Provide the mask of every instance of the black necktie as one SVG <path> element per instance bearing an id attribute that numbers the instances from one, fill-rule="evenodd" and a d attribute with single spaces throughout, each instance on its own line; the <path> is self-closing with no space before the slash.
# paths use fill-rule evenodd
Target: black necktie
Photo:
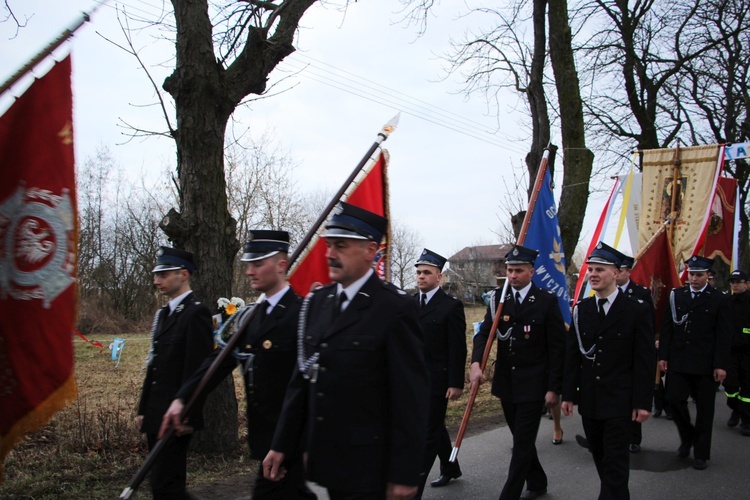
<path id="1" fill-rule="evenodd" d="M 521 299 L 520 292 L 516 291 L 515 296 L 515 300 L 518 306 L 519 305 L 521 304 Z"/>
<path id="2" fill-rule="evenodd" d="M 422 308 L 424 308 L 426 304 L 426 294 L 422 293 L 421 295 L 420 306 Z"/>
<path id="3" fill-rule="evenodd" d="M 603 322 L 606 316 L 606 312 L 605 311 L 604 306 L 607 302 L 607 298 L 601 298 L 597 300 L 598 308 L 598 314 L 600 322 L 600 323 Z"/>
<path id="4" fill-rule="evenodd" d="M 170 310 L 169 305 L 167 304 L 161 309 L 158 322 L 158 326 L 157 331 L 160 331 L 164 326 L 167 318 L 168 318 Z"/>
<path id="5" fill-rule="evenodd" d="M 347 297 L 346 293 L 342 291 L 337 297 L 336 304 L 333 309 L 333 315 L 334 321 L 337 317 L 341 313 L 344 302 L 346 302 L 348 297 Z"/>
<path id="6" fill-rule="evenodd" d="M 260 305 L 261 309 L 260 310 L 260 315 L 261 321 L 266 319 L 268 315 L 268 311 L 270 307 L 270 303 L 268 300 L 264 300 Z"/>
<path id="7" fill-rule="evenodd" d="M 692 295 L 693 300 L 697 299 L 700 295 L 701 292 L 699 291 L 694 291 L 693 290 Z"/>

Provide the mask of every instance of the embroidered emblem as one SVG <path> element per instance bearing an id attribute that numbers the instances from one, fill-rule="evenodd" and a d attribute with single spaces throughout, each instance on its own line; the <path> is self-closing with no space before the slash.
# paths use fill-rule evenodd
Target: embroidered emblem
<path id="1" fill-rule="evenodd" d="M 0 262 L 0 297 L 10 296 L 18 300 L 28 300 L 41 299 L 44 308 L 49 308 L 53 300 L 75 282 L 73 275 L 75 267 L 74 214 L 68 190 L 64 188 L 59 196 L 50 191 L 36 188 L 26 188 L 22 182 L 14 193 L 0 203 L 0 243 L 4 257 Z"/>
<path id="2" fill-rule="evenodd" d="M 185 307 L 184 304 L 180 304 L 175 308 L 174 313 L 179 313 L 183 311 Z"/>

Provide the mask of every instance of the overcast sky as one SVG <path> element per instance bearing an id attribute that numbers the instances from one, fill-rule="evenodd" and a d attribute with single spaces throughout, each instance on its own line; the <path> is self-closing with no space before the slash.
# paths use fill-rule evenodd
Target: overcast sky
<path id="1" fill-rule="evenodd" d="M 303 18 L 296 54 L 291 55 L 271 77 L 291 76 L 279 85 L 288 90 L 280 95 L 253 102 L 235 115 L 235 130 L 248 129 L 256 138 L 269 129 L 282 149 L 287 150 L 297 165 L 293 174 L 301 191 L 336 190 L 368 149 L 383 124 L 401 111 L 401 123 L 385 144 L 391 155 L 390 176 L 392 216 L 418 231 L 425 246 L 447 257 L 465 246 L 500 242 L 494 232 L 499 231 L 502 199 L 518 196 L 505 191 L 523 172 L 523 160 L 529 145 L 526 107 L 509 92 L 500 121 L 488 115 L 483 96 L 463 97 L 457 77 L 445 77 L 444 62 L 438 57 L 449 49 L 450 36 L 459 37 L 467 27 L 482 21 L 480 17 L 457 18 L 459 1 L 441 2 L 424 36 L 398 22 L 400 4 L 397 0 L 359 0 L 344 13 L 317 3 Z M 102 7 L 72 40 L 76 153 L 78 163 L 93 155 L 99 145 L 107 145 L 120 165 L 135 179 L 143 172 L 158 172 L 175 163 L 173 141 L 161 138 L 126 142 L 120 119 L 145 129 L 165 130 L 164 120 L 157 106 L 142 106 L 155 102 L 154 91 L 135 59 L 100 36 L 124 43 L 113 6 L 125 7 L 129 13 L 156 20 L 162 7 L 161 0 L 127 0 Z M 4 80 L 94 4 L 94 0 L 9 0 L 17 16 L 28 19 L 27 26 L 17 31 L 10 22 L 0 24 L 0 77 Z M 170 71 L 170 45 L 156 29 L 137 31 L 134 41 L 159 87 Z M 602 195 L 590 207 L 588 221 L 596 219 L 603 203 Z M 561 184 L 561 168 L 556 183 Z"/>

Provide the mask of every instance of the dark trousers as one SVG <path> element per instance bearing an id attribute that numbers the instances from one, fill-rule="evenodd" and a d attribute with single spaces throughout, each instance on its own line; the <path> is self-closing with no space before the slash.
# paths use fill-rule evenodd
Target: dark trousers
<path id="1" fill-rule="evenodd" d="M 726 377 L 723 383 L 727 400 L 727 405 L 734 411 L 738 412 L 743 423 L 750 423 L 750 353 L 737 353 L 733 352 L 731 355 Z"/>
<path id="2" fill-rule="evenodd" d="M 305 482 L 304 466 L 301 459 L 285 461 L 284 466 L 286 473 L 284 479 L 277 481 L 272 481 L 264 478 L 262 465 L 260 465 L 253 490 L 252 496 L 253 500 L 307 499 L 315 500 L 317 497 L 307 486 Z"/>
<path id="3" fill-rule="evenodd" d="M 594 419 L 586 417 L 582 417 L 583 426 L 600 480 L 600 489 L 599 500 L 626 500 L 630 498 L 628 486 L 629 476 L 629 453 L 628 446 L 631 436 L 631 417 L 624 417 L 604 419 Z"/>
<path id="4" fill-rule="evenodd" d="M 187 453 L 191 435 L 171 438 L 155 461 L 150 472 L 150 484 L 154 500 L 183 500 L 187 498 L 186 491 L 186 481 Z M 147 433 L 148 450 L 151 451 L 158 440 L 155 434 Z"/>
<path id="5" fill-rule="evenodd" d="M 329 500 L 385 500 L 385 491 L 369 492 L 349 492 L 338 490 L 328 489 Z"/>
<path id="6" fill-rule="evenodd" d="M 642 443 L 642 424 L 639 422 L 631 420 L 631 431 L 630 444 L 634 444 L 639 445 Z"/>
<path id="7" fill-rule="evenodd" d="M 421 498 L 425 487 L 428 476 L 436 457 L 440 456 L 441 473 L 453 473 L 456 466 L 452 464 L 448 461 L 452 450 L 452 444 L 447 430 L 445 426 L 445 418 L 448 400 L 442 395 L 431 395 L 428 420 L 427 440 L 420 478 L 420 483 L 418 492 L 415 498 Z"/>
<path id="8" fill-rule="evenodd" d="M 713 422 L 715 407 L 715 399 L 717 384 L 714 380 L 712 375 L 689 374 L 669 371 L 666 378 L 666 399 L 673 411 L 673 419 L 678 429 L 681 443 L 691 443 L 694 447 L 694 459 L 710 460 L 710 455 Z M 695 425 L 692 424 L 688 405 L 688 399 L 691 395 L 696 403 L 696 412 Z"/>
<path id="9" fill-rule="evenodd" d="M 547 484 L 547 477 L 539 461 L 535 444 L 539 428 L 541 416 L 541 410 L 544 405 L 543 401 L 513 403 L 509 401 L 501 400 L 504 414 L 510 430 L 513 436 L 513 448 L 506 482 L 500 495 L 500 500 L 516 500 L 521 496 L 525 482 L 529 490 L 534 491 L 546 490 Z"/>

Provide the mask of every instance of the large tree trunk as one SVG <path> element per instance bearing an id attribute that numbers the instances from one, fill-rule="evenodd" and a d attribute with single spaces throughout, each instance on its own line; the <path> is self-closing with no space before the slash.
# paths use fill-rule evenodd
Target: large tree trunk
<path id="1" fill-rule="evenodd" d="M 550 141 L 550 123 L 546 96 L 544 90 L 544 70 L 546 55 L 546 27 L 545 16 L 547 0 L 534 0 L 533 11 L 534 47 L 533 51 L 528 85 L 526 89 L 526 95 L 528 100 L 532 124 L 532 144 L 530 150 L 525 159 L 529 176 L 529 184 L 527 193 L 530 199 L 539 166 L 543 155 L 543 151 Z"/>
<path id="2" fill-rule="evenodd" d="M 176 108 L 177 129 L 173 133 L 177 146 L 177 184 L 179 191 L 179 212 L 173 208 L 162 222 L 161 227 L 174 245 L 194 253 L 198 270 L 192 281 L 192 287 L 199 299 L 213 309 L 217 298 L 231 296 L 232 274 L 232 263 L 239 246 L 235 233 L 236 224 L 229 214 L 226 193 L 223 158 L 224 136 L 226 125 L 233 108 L 222 102 L 220 91 L 221 68 L 213 59 L 212 30 L 205 3 L 174 0 L 174 5 L 178 36 L 176 43 L 176 67 L 174 72 L 164 83 L 164 89 L 173 96 Z M 231 379 L 213 391 L 204 408 L 206 430 L 196 437 L 196 447 L 207 451 L 220 449 L 229 450 L 238 448 L 237 419 L 237 406 L 233 383 Z"/>
<path id="3" fill-rule="evenodd" d="M 316 0 L 286 0 L 278 2 L 260 2 L 241 7 L 254 12 L 249 16 L 258 24 L 243 27 L 234 46 L 237 50 L 235 60 L 226 69 L 215 53 L 207 0 L 172 0 L 176 29 L 175 53 L 176 57 L 175 71 L 164 81 L 163 88 L 174 98 L 177 126 L 172 132 L 177 146 L 177 184 L 179 192 L 179 211 L 172 208 L 160 225 L 174 245 L 194 253 L 199 271 L 193 279 L 193 288 L 197 296 L 212 308 L 217 298 L 232 296 L 232 264 L 240 245 L 236 237 L 236 221 L 229 215 L 224 168 L 224 136 L 229 116 L 248 94 L 263 94 L 266 89 L 268 75 L 282 59 L 294 51 L 292 41 L 301 17 Z M 207 431 L 197 440 L 206 450 L 231 449 L 237 447 L 237 406 L 231 379 L 213 392 L 205 406 Z"/>
<path id="4" fill-rule="evenodd" d="M 569 267 L 577 245 L 586 211 L 589 194 L 589 185 L 594 157 L 593 153 L 586 147 L 583 110 L 577 73 L 572 46 L 572 37 L 568 19 L 567 0 L 551 1 L 549 7 L 550 57 L 554 74 L 560 109 L 564 170 L 562 195 L 560 201 L 559 220 L 565 254 L 566 263 Z"/>

